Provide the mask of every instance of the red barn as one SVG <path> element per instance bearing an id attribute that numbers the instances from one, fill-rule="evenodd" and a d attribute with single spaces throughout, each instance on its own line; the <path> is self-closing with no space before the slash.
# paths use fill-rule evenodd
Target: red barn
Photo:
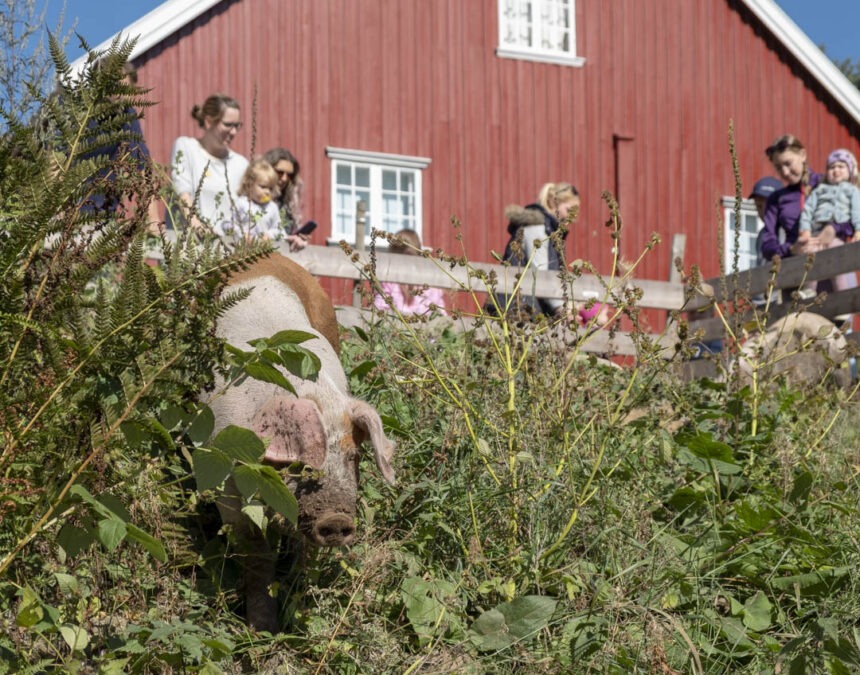
<path id="1" fill-rule="evenodd" d="M 600 195 L 606 189 L 619 197 L 624 224 L 622 255 L 634 259 L 655 231 L 664 241 L 637 272 L 638 277 L 666 279 L 670 268 L 672 234 L 687 234 L 686 261 L 700 264 L 706 276 L 716 275 L 735 188 L 728 143 L 731 123 L 745 195 L 758 177 L 772 173 L 762 150 L 776 137 L 790 131 L 806 143 L 813 169 L 821 170 L 827 153 L 838 146 L 860 151 L 860 93 L 772 0 L 202 0 L 169 0 L 122 31 L 139 39 L 133 55 L 141 83 L 160 104 L 148 111 L 142 127 L 155 159 L 167 164 L 174 137 L 199 134 L 189 110 L 213 92 L 229 93 L 242 103 L 246 123 L 233 146 L 247 156 L 278 145 L 290 148 L 299 158 L 306 183 L 305 215 L 320 221 L 313 243 L 352 238 L 355 199 L 368 199 L 371 226 L 394 231 L 407 224 L 419 231 L 426 245 L 460 252 L 451 216 L 460 219 L 466 253 L 474 261 L 488 261 L 506 242 L 505 204 L 533 202 L 542 183 L 564 179 L 577 185 L 584 199 L 580 219 L 568 241 L 568 256 L 593 260 L 601 271 L 608 272 L 612 244 L 604 225 L 609 212 Z M 757 221 L 750 203 L 745 204 L 742 263 L 752 249 Z M 256 102 L 256 138 L 249 122 Z"/>

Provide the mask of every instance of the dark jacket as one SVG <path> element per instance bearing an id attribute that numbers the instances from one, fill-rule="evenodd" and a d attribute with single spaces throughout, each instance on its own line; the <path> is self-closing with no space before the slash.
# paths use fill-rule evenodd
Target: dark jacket
<path id="1" fill-rule="evenodd" d="M 515 204 L 505 208 L 505 215 L 509 221 L 507 229 L 510 236 L 502 259 L 516 266 L 524 266 L 532 256 L 531 244 L 519 236 L 523 228 L 542 224 L 546 239 L 559 230 L 559 221 L 539 204 L 530 204 L 524 207 Z M 519 308 L 530 312 L 554 316 L 562 303 L 557 300 L 537 297 L 528 293 L 528 283 L 520 287 Z M 556 271 L 562 269 L 562 261 L 556 246 L 548 241 L 541 248 L 541 252 L 545 251 L 547 256 L 545 269 Z M 509 299 L 503 294 L 497 294 L 497 300 L 500 307 L 504 307 Z M 522 247 L 515 251 L 513 245 L 518 240 L 522 240 Z M 567 231 L 561 236 L 566 239 Z"/>
<path id="2" fill-rule="evenodd" d="M 505 210 L 505 215 L 509 222 L 507 229 L 510 237 L 504 253 L 503 260 L 519 265 L 525 264 L 531 251 L 523 251 L 523 256 L 517 256 L 512 249 L 512 245 L 516 240 L 521 229 L 527 226 L 543 224 L 547 238 L 559 229 L 559 221 L 539 204 L 535 203 L 523 207 L 516 205 L 509 205 Z M 559 270 L 562 266 L 556 246 L 548 245 L 549 265 L 549 270 Z M 567 233 L 565 232 L 562 238 L 566 239 Z"/>

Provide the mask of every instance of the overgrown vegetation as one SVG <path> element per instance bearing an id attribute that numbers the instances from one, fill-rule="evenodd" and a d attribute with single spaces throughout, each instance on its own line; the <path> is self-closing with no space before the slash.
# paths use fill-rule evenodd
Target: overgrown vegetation
<path id="1" fill-rule="evenodd" d="M 733 381 L 685 383 L 641 331 L 636 333 L 635 291 L 607 299 L 633 322 L 640 358 L 624 370 L 582 352 L 586 330 L 559 339 L 557 326 L 483 316 L 467 331 L 386 316 L 347 335 L 342 353 L 354 394 L 375 404 L 399 445 L 396 488 L 387 487 L 363 466 L 358 543 L 349 550 L 307 553 L 301 561 L 285 557 L 278 593 L 284 634 L 250 634 L 242 622 L 236 572 L 209 502 L 213 489 L 237 466 L 259 478 L 248 497 L 271 476 L 255 463 L 261 447 L 237 429 L 210 440 L 211 420 L 194 398 L 226 358 L 211 329 L 220 307 L 239 298 L 215 300 L 226 273 L 263 252 L 260 248 L 227 255 L 213 244 L 182 239 L 164 246 L 165 262 L 159 271 L 142 264 L 147 203 L 162 187 L 156 171 L 125 155 L 110 160 L 92 150 L 123 138 L 123 116 L 146 101 L 119 80 L 128 45 L 116 45 L 104 68 L 88 70 L 82 84 L 65 83 L 60 102 L 45 100 L 40 127 L 16 126 L 0 145 L 0 257 L 4 279 L 0 297 L 3 448 L 0 457 L 0 672 L 236 672 L 359 673 L 660 672 L 853 672 L 860 668 L 858 566 L 860 555 L 857 413 L 847 394 L 826 388 L 738 388 Z M 273 377 L 286 335 L 232 355 L 235 376 Z M 121 207 L 115 212 L 79 208 L 96 192 L 114 195 Z M 260 489 L 261 498 L 290 512 L 289 499 Z M 613 238 L 624 234 L 610 199 Z M 54 50 L 61 76 L 68 73 L 61 54 Z M 470 266 L 454 256 L 439 264 Z"/>

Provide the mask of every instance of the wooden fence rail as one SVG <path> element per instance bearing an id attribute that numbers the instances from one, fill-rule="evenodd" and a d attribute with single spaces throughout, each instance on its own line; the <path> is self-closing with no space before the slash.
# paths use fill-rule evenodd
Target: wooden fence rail
<path id="1" fill-rule="evenodd" d="M 860 266 L 860 242 L 820 252 L 811 258 L 796 256 L 780 261 L 776 275 L 771 282 L 773 264 L 767 265 L 726 277 L 709 279 L 705 283 L 714 292 L 685 299 L 685 285 L 679 282 L 620 278 L 612 279 L 614 292 L 620 292 L 627 288 L 641 289 L 640 307 L 666 310 L 694 310 L 705 308 L 714 301 L 724 303 L 731 300 L 737 291 L 747 297 L 766 294 L 768 290 L 797 288 L 805 282 L 832 278 L 838 274 L 856 271 Z M 496 292 L 508 292 L 513 289 L 519 269 L 507 265 L 471 262 L 465 266 L 417 256 L 409 256 L 376 251 L 374 269 L 376 278 L 383 281 L 431 286 L 450 290 L 483 293 L 487 291 L 486 283 L 468 270 L 496 274 Z M 358 280 L 366 277 L 371 264 L 371 251 L 356 251 L 349 257 L 340 247 L 310 246 L 298 253 L 290 253 L 283 244 L 280 251 L 319 277 Z M 773 321 L 796 309 L 806 309 L 831 318 L 843 314 L 860 312 L 860 288 L 829 294 L 826 298 L 773 304 L 768 309 L 768 320 Z M 590 352 L 636 355 L 636 349 L 631 336 L 619 330 L 611 339 L 607 331 L 596 331 L 582 348 Z M 541 271 L 528 279 L 526 292 L 542 297 L 562 298 L 563 291 L 557 272 Z M 571 284 L 567 294 L 578 302 L 595 296 L 603 298 L 607 292 L 600 280 L 592 275 L 582 275 Z M 704 340 L 724 337 L 725 327 L 720 319 L 712 318 L 694 323 L 695 330 L 704 330 Z M 651 340 L 662 347 L 666 356 L 674 353 L 677 338 L 671 326 L 662 336 L 652 334 Z M 737 318 L 742 322 L 751 318 L 752 313 Z"/>

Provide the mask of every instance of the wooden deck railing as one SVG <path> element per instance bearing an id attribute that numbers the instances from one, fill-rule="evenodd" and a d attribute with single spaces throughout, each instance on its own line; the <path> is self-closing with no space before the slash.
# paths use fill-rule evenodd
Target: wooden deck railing
<path id="1" fill-rule="evenodd" d="M 705 282 L 713 291 L 713 298 L 702 295 L 685 300 L 685 286 L 677 282 L 637 279 L 614 279 L 614 291 L 623 291 L 624 287 L 641 289 L 640 307 L 666 310 L 694 310 L 705 307 L 713 301 L 723 303 L 734 297 L 736 290 L 750 296 L 766 294 L 767 290 L 796 288 L 805 282 L 832 278 L 838 274 L 856 271 L 860 266 L 860 242 L 817 253 L 811 260 L 802 255 L 781 260 L 771 287 L 772 264 L 727 277 L 710 279 Z M 381 281 L 426 285 L 451 290 L 484 293 L 488 290 L 484 282 L 471 276 L 465 267 L 418 256 L 407 256 L 377 251 L 375 258 L 375 275 Z M 283 245 L 280 251 L 319 277 L 358 280 L 364 278 L 371 259 L 370 251 L 356 251 L 350 258 L 338 247 L 310 246 L 297 253 L 289 253 Z M 831 318 L 843 314 L 860 312 L 860 288 L 831 294 L 824 298 L 770 305 L 767 320 L 773 321 L 796 309 L 806 309 Z M 607 331 L 597 331 L 582 348 L 591 352 L 636 355 L 636 349 L 629 335 L 619 330 L 611 339 Z M 513 288 L 519 268 L 489 263 L 468 263 L 471 269 L 496 274 L 497 292 L 505 292 Z M 529 292 L 541 297 L 562 297 L 562 291 L 557 272 L 537 272 L 535 283 L 529 281 Z M 583 275 L 572 284 L 570 291 L 574 300 L 583 302 L 596 294 L 602 299 L 607 291 L 598 279 L 591 275 Z M 694 330 L 704 330 L 704 340 L 724 337 L 724 324 L 718 317 L 693 323 Z M 677 340 L 671 327 L 664 336 L 652 335 L 652 339 L 665 348 L 667 355 L 673 352 Z M 742 322 L 752 317 L 738 317 Z"/>

